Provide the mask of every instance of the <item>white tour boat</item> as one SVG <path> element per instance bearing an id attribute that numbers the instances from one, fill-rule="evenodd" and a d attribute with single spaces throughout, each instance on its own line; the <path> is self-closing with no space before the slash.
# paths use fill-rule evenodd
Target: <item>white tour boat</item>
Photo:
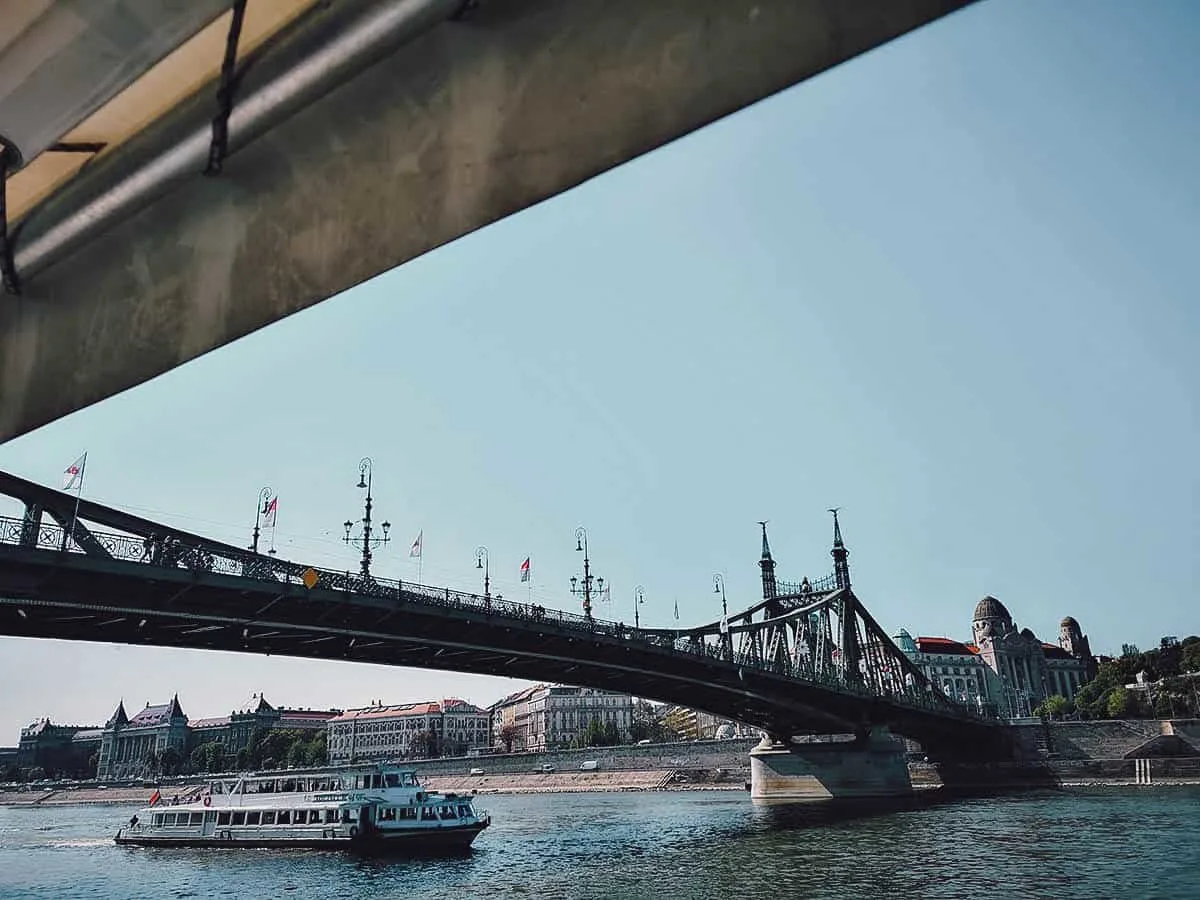
<path id="1" fill-rule="evenodd" d="M 190 792 L 182 802 L 162 803 L 156 790 L 149 806 L 139 811 L 114 837 L 117 844 L 163 847 L 256 847 L 346 849 L 369 853 L 419 853 L 465 851 L 491 820 L 486 812 L 475 812 L 472 796 L 425 791 L 412 770 L 380 763 L 321 769 L 280 771 L 218 777 L 205 786 Z"/>

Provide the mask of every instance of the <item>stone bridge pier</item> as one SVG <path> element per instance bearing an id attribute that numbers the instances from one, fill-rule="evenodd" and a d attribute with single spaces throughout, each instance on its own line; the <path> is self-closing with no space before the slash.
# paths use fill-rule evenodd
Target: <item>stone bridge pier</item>
<path id="1" fill-rule="evenodd" d="M 855 735 L 824 735 L 786 740 L 768 735 L 750 752 L 751 799 L 764 802 L 800 802 L 817 800 L 886 798 L 908 796 L 913 790 L 906 759 L 906 744 L 885 727 L 879 726 Z"/>

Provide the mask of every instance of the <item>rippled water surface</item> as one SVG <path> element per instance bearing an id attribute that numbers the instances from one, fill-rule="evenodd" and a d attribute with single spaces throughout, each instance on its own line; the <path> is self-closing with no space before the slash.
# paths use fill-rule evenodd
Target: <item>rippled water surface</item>
<path id="1" fill-rule="evenodd" d="M 913 897 L 1200 898 L 1200 788 L 1105 789 L 915 806 L 872 815 L 753 806 L 744 793 L 547 795 L 480 798 L 495 820 L 467 858 L 419 861 L 364 861 L 333 853 L 232 850 L 200 852 L 116 847 L 110 837 L 131 812 L 127 807 L 90 807 L 27 809 L 0 807 L 0 898 L 166 898 L 205 897 L 440 898 L 806 898 Z"/>

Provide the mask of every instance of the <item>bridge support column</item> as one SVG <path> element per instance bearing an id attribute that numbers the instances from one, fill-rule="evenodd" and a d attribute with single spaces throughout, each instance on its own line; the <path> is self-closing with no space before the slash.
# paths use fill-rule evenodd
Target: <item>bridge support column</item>
<path id="1" fill-rule="evenodd" d="M 753 800 L 767 802 L 801 802 L 817 800 L 906 796 L 912 792 L 903 741 L 895 737 L 885 728 L 874 728 L 866 735 L 851 741 L 823 740 L 802 743 L 788 742 L 765 736 L 762 742 L 751 751 L 751 796 Z"/>

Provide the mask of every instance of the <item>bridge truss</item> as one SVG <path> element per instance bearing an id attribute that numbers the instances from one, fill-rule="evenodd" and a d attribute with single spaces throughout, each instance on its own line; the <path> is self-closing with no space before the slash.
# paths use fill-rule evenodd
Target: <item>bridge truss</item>
<path id="1" fill-rule="evenodd" d="M 768 598 L 721 621 L 683 629 L 640 628 L 543 607 L 423 585 L 330 570 L 260 555 L 84 500 L 28 482 L 0 472 L 0 492 L 25 504 L 23 517 L 0 517 L 0 635 L 216 649 L 414 666 L 589 685 L 687 705 L 756 725 L 775 735 L 861 730 L 882 723 L 930 747 L 971 733 L 991 734 L 997 725 L 945 696 L 890 640 L 843 579 L 779 586 Z"/>

